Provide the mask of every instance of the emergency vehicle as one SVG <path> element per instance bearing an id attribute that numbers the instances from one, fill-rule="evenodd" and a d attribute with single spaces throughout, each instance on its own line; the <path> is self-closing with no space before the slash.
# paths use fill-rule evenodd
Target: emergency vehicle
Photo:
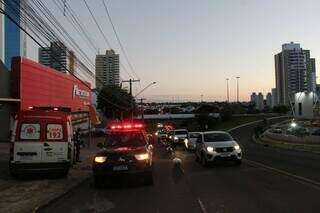
<path id="1" fill-rule="evenodd" d="M 97 145 L 102 149 L 95 156 L 92 167 L 94 176 L 95 184 L 98 187 L 109 181 L 110 183 L 110 178 L 119 176 L 120 175 L 124 175 L 133 177 L 142 176 L 147 184 L 153 184 L 153 147 L 149 140 L 142 124 L 136 123 L 117 123 L 119 124 L 114 124 L 107 128 L 105 142 Z"/>
<path id="2" fill-rule="evenodd" d="M 57 109 L 51 110 L 35 109 L 34 110 L 20 111 L 16 116 L 11 138 L 9 167 L 12 175 L 15 175 L 29 173 L 44 173 L 51 172 L 63 175 L 67 175 L 70 167 L 73 161 L 74 151 L 74 146 L 72 124 L 71 115 L 68 113 L 60 111 Z"/>

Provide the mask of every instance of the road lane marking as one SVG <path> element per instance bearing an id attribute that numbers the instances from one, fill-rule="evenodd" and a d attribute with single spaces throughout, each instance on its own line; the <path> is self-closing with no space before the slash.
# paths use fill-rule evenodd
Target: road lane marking
<path id="1" fill-rule="evenodd" d="M 206 209 L 201 200 L 199 199 L 201 198 L 198 198 L 198 202 L 203 213 L 207 213 Z"/>
<path id="2" fill-rule="evenodd" d="M 290 173 L 283 170 L 277 169 L 266 165 L 258 162 L 246 159 L 243 159 L 243 161 L 247 162 L 247 163 L 257 167 L 261 167 L 265 169 L 266 170 L 270 170 L 277 173 L 290 177 L 294 179 L 298 182 L 304 184 L 308 184 L 308 186 L 312 186 L 314 188 L 318 190 L 320 190 L 320 182 L 315 181 L 307 178 Z"/>

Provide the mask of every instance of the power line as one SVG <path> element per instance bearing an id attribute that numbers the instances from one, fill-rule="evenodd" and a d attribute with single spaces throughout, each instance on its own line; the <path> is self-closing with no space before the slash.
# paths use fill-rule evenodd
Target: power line
<path id="1" fill-rule="evenodd" d="M 0 7 L 0 12 L 7 16 L 13 23 L 17 26 L 25 33 L 38 45 L 42 48 L 44 48 L 44 46 L 36 39 L 24 28 L 18 23 L 14 19 L 14 18 L 1 8 Z M 73 73 L 64 65 L 55 57 L 53 57 L 56 62 L 60 63 L 71 75 L 81 82 L 81 83 L 92 91 L 92 89 L 91 88 L 88 84 L 78 77 Z M 108 100 L 104 97 L 102 97 L 106 102 L 112 105 L 121 109 L 127 110 L 131 108 L 129 108 L 123 107 Z M 4 5 L 8 6 L 8 4 L 2 0 L 1 1 L 1 3 Z M 18 16 L 16 17 L 20 17 L 20 11 L 18 11 Z M 11 10 L 14 10 L 14 7 L 11 6 Z M 93 92 L 97 92 L 95 91 L 93 91 Z"/>
<path id="2" fill-rule="evenodd" d="M 104 0 L 101 0 L 103 4 L 106 11 L 107 17 L 111 25 L 116 38 L 122 51 L 129 66 L 131 70 L 136 76 L 138 78 L 139 78 L 138 74 L 135 71 L 131 63 L 124 47 L 122 43 L 116 30 L 115 26 L 113 22 L 107 6 L 107 5 Z"/>
<path id="3" fill-rule="evenodd" d="M 108 39 L 105 34 L 102 30 L 102 29 L 96 19 L 92 11 L 86 1 L 87 0 L 83 0 L 85 4 L 85 5 L 89 12 L 91 16 L 99 30 L 99 31 L 107 44 L 107 45 L 111 50 L 112 48 L 112 47 Z M 124 68 L 124 71 L 128 74 L 130 78 L 135 78 L 126 70 L 121 62 L 122 61 L 119 61 L 120 65 Z"/>

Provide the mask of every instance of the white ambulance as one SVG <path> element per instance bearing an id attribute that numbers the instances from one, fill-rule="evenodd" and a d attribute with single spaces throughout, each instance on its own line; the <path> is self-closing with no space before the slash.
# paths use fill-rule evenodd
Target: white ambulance
<path id="1" fill-rule="evenodd" d="M 70 167 L 72 165 L 74 153 L 74 148 L 72 123 L 70 114 L 55 110 L 45 110 L 37 109 L 35 110 L 22 111 L 17 114 L 11 139 L 9 167 L 12 175 L 16 175 L 28 173 L 53 173 L 63 175 L 67 175 Z"/>

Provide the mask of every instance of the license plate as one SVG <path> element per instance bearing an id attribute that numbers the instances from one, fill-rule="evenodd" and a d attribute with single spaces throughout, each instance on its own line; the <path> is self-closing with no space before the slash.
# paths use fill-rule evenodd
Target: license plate
<path id="1" fill-rule="evenodd" d="M 229 157 L 230 155 L 230 153 L 221 153 L 220 156 L 223 157 Z"/>
<path id="2" fill-rule="evenodd" d="M 29 161 L 27 160 L 32 160 L 33 158 L 33 156 L 27 155 L 23 156 L 20 156 L 20 160 L 24 161 L 26 160 Z"/>
<path id="3" fill-rule="evenodd" d="M 126 165 L 122 165 L 118 166 L 114 166 L 113 169 L 115 171 L 124 171 L 128 170 L 128 166 Z"/>

